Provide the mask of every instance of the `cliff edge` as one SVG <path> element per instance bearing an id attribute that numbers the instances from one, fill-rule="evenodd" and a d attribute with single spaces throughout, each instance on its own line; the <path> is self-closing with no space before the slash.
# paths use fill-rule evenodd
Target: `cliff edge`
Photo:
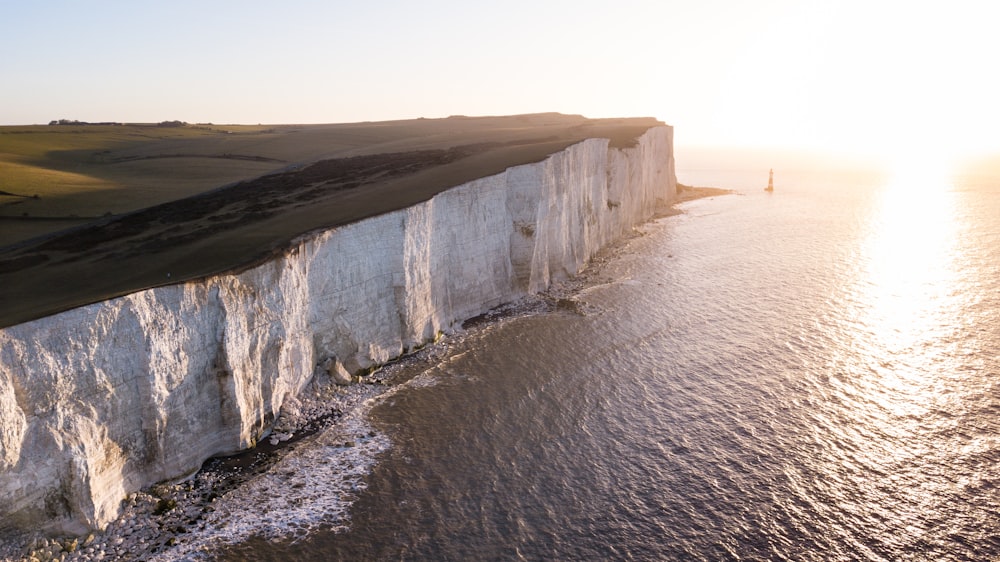
<path id="1" fill-rule="evenodd" d="M 141 487 L 192 473 L 209 457 L 252 447 L 268 430 L 285 401 L 297 395 L 319 369 L 330 365 L 356 373 L 387 361 L 496 306 L 547 288 L 552 281 L 576 274 L 596 251 L 647 219 L 677 196 L 671 127 L 657 126 L 647 129 L 632 147 L 611 146 L 608 139 L 594 138 L 571 145 L 536 163 L 520 165 L 455 186 L 413 206 L 299 237 L 277 256 L 245 270 L 144 290 L 0 329 L 0 517 L 6 526 L 44 528 L 69 534 L 103 526 L 117 516 L 122 498 Z"/>

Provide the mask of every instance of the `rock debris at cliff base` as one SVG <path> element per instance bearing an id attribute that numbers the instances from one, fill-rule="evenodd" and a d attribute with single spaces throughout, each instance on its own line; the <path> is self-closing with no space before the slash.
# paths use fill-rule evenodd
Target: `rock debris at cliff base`
<path id="1" fill-rule="evenodd" d="M 350 387 L 339 386 L 332 380 L 316 380 L 279 418 L 271 435 L 260 446 L 235 456 L 210 459 L 194 476 L 177 483 L 164 483 L 130 494 L 123 502 L 121 515 L 102 532 L 91 532 L 78 536 L 52 538 L 25 535 L 6 542 L 0 550 L 0 559 L 65 560 L 69 561 L 174 559 L 194 554 L 211 544 L 235 541 L 250 535 L 286 536 L 304 532 L 315 524 L 344 525 L 350 499 L 364 487 L 363 479 L 376 455 L 388 445 L 387 439 L 364 424 L 365 404 L 389 389 L 382 377 L 390 375 L 389 369 Z M 288 458 L 296 454 L 306 458 Z"/>

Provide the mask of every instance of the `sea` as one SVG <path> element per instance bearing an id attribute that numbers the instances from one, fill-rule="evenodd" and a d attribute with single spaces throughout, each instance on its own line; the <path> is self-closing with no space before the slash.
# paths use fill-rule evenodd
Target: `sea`
<path id="1" fill-rule="evenodd" d="M 683 203 L 680 214 L 651 221 L 601 257 L 563 300 L 573 305 L 542 307 L 479 324 L 447 339 L 434 361 L 413 363 L 407 382 L 369 401 L 363 428 L 386 438 L 349 494 L 331 484 L 328 495 L 351 499 L 337 524 L 315 521 L 293 536 L 253 535 L 210 549 L 208 558 L 226 560 L 823 560 L 1000 560 L 1000 178 L 814 170 L 775 172 L 775 191 L 766 194 L 767 170 L 693 170 L 677 174 L 683 183 L 731 188 L 736 192 Z M 324 495 L 322 481 L 310 493 Z"/>

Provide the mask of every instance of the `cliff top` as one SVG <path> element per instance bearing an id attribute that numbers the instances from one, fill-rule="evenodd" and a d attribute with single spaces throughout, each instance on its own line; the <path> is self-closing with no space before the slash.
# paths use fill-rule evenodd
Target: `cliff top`
<path id="1" fill-rule="evenodd" d="M 631 146 L 647 129 L 663 124 L 652 118 L 590 119 L 579 116 L 550 113 L 499 117 L 463 117 L 322 125 L 233 126 L 191 125 L 164 128 L 153 125 L 71 125 L 0 128 L 0 203 L 0 328 L 139 290 L 206 276 L 257 264 L 305 232 L 345 224 L 419 203 L 448 188 L 516 166 L 537 161 L 587 138 L 607 138 L 617 147 Z"/>

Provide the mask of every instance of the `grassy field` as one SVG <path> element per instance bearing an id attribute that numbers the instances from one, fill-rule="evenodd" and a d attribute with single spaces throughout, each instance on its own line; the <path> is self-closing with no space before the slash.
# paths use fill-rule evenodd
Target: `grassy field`
<path id="1" fill-rule="evenodd" d="M 239 269 L 283 250 L 293 238 L 309 231 L 348 223 L 422 202 L 447 188 L 521 164 L 535 162 L 586 138 L 609 138 L 613 146 L 631 146 L 639 135 L 660 122 L 650 118 L 594 120 L 558 114 L 536 114 L 523 116 L 436 119 L 325 125 L 155 127 L 151 126 L 60 125 L 0 128 L 0 288 L 0 326 L 10 325 L 138 290 Z"/>
<path id="2" fill-rule="evenodd" d="M 236 181 L 254 177 L 282 167 L 293 161 L 322 156 L 322 147 L 296 147 L 294 142 L 281 142 L 296 129 L 258 126 L 206 126 L 160 127 L 153 125 L 55 125 L 0 128 L 0 246 L 86 222 L 90 219 L 119 214 L 184 197 Z"/>

